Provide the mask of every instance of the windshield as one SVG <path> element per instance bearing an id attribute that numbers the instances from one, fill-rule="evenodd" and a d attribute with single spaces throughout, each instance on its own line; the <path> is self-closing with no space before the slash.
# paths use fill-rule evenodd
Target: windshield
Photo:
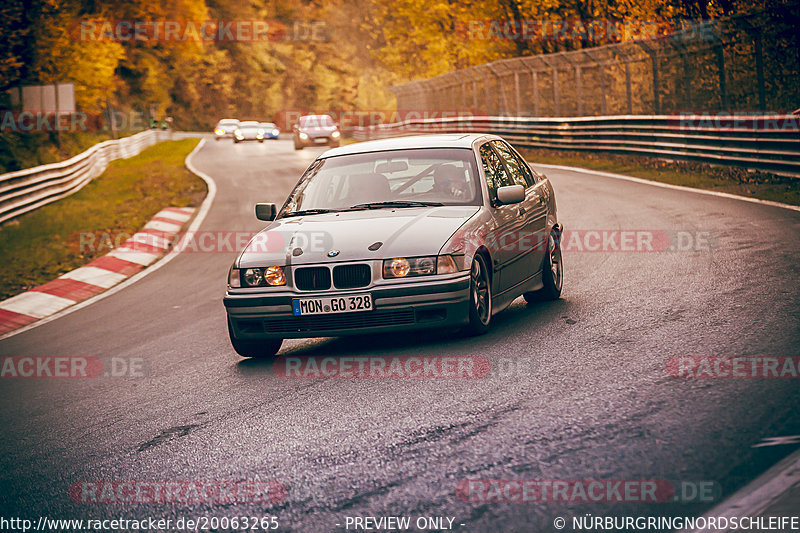
<path id="1" fill-rule="evenodd" d="M 360 209 L 418 207 L 428 205 L 479 205 L 481 201 L 473 151 L 469 149 L 414 149 L 339 156 L 318 160 L 308 169 L 290 196 L 280 215 L 289 216 L 298 213 Z"/>
<path id="2" fill-rule="evenodd" d="M 334 126 L 333 120 L 330 116 L 326 115 L 314 115 L 312 116 L 304 116 L 299 119 L 300 126 L 304 128 L 323 127 L 330 127 Z"/>

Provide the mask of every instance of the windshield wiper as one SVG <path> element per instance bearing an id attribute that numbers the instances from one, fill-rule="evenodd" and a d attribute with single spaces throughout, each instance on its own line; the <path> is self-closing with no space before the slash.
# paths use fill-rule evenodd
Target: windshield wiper
<path id="1" fill-rule="evenodd" d="M 411 207 L 429 207 L 442 206 L 445 204 L 438 202 L 412 201 L 385 201 L 383 202 L 373 202 L 357 204 L 348 208 L 352 210 L 363 209 L 376 209 L 396 207 L 398 208 Z"/>
<path id="2" fill-rule="evenodd" d="M 321 214 L 337 212 L 341 210 L 333 209 L 316 208 L 314 209 L 309 209 L 290 212 L 283 215 L 283 217 Z"/>

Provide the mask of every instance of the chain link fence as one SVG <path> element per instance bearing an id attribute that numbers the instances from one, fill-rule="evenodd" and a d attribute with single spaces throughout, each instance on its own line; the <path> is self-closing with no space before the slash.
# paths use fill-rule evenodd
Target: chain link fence
<path id="1" fill-rule="evenodd" d="M 689 112 L 793 111 L 800 105 L 800 4 L 796 2 L 758 13 L 693 24 L 685 29 L 665 36 L 558 53 L 510 58 L 459 70 L 433 78 L 392 87 L 399 109 L 450 110 L 474 110 L 490 116 L 549 117 L 626 115 L 660 115 Z"/>

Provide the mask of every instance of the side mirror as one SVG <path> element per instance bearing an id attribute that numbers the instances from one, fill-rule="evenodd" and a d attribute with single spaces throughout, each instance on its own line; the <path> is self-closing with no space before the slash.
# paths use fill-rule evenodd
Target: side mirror
<path id="1" fill-rule="evenodd" d="M 272 221 L 276 218 L 277 212 L 277 208 L 276 204 L 272 203 L 257 203 L 255 206 L 255 211 L 257 219 L 265 221 Z"/>
<path id="2" fill-rule="evenodd" d="M 521 185 L 511 185 L 509 186 L 505 186 L 498 188 L 496 192 L 498 201 L 502 204 L 514 204 L 519 203 L 525 200 L 525 188 Z"/>

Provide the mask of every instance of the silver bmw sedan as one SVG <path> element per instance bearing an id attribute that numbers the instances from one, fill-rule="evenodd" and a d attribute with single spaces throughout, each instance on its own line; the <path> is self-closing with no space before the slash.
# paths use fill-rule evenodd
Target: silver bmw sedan
<path id="1" fill-rule="evenodd" d="M 277 354 L 284 338 L 323 337 L 424 328 L 458 327 L 473 335 L 488 331 L 493 317 L 521 295 L 528 301 L 560 298 L 562 285 L 561 226 L 557 219 L 554 191 L 548 179 L 532 169 L 511 145 L 498 136 L 478 134 L 449 134 L 405 137 L 359 143 L 326 151 L 309 166 L 280 210 L 276 204 L 255 204 L 256 217 L 270 223 L 247 244 L 230 269 L 224 302 L 231 342 L 236 352 L 245 357 L 269 357 Z"/>

